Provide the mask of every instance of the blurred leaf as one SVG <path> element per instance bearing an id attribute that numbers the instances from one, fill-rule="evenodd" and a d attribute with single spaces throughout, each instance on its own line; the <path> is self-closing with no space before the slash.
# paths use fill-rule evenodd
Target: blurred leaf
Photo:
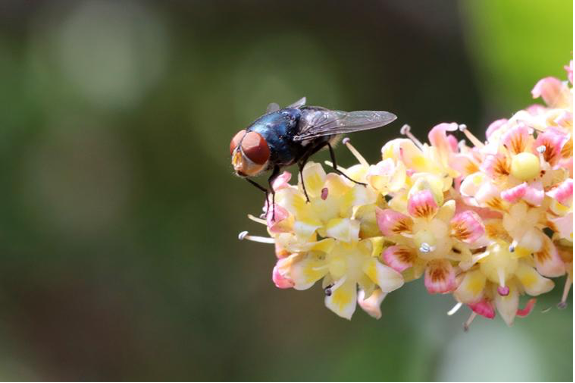
<path id="1" fill-rule="evenodd" d="M 468 49 L 481 80 L 479 85 L 484 87 L 484 93 L 499 111 L 511 112 L 533 102 L 530 91 L 538 80 L 547 76 L 555 76 L 565 81 L 566 75 L 563 66 L 567 64 L 572 57 L 573 37 L 572 33 L 573 23 L 573 5 L 572 1 L 554 0 L 545 1 L 531 0 L 511 0 L 507 1 L 489 0 L 480 1 L 466 0 L 460 3 L 465 17 L 469 21 L 467 25 Z"/>

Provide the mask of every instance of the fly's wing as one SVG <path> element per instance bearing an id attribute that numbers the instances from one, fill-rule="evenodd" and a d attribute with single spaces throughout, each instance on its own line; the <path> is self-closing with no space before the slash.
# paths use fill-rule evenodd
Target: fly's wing
<path id="1" fill-rule="evenodd" d="M 268 105 L 266 110 L 266 114 L 269 113 L 275 112 L 279 110 L 280 110 L 280 106 L 276 103 L 273 102 Z"/>
<path id="2" fill-rule="evenodd" d="M 393 122 L 397 117 L 391 113 L 383 111 L 361 111 L 349 112 L 325 110 L 315 110 L 307 113 L 300 121 L 300 133 L 293 138 L 294 141 L 300 141 L 322 136 L 342 134 L 378 128 Z"/>
<path id="3" fill-rule="evenodd" d="M 305 106 L 306 102 L 306 97 L 304 97 L 300 99 L 292 104 L 291 104 L 286 108 L 298 108 L 304 106 Z"/>

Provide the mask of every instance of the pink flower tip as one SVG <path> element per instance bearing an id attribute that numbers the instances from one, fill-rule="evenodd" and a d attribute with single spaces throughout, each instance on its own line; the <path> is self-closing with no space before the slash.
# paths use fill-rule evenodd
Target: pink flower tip
<path id="1" fill-rule="evenodd" d="M 476 303 L 467 305 L 475 312 L 475 313 L 489 319 L 493 319 L 495 316 L 495 312 L 494 308 L 491 303 L 484 299 Z"/>
<path id="2" fill-rule="evenodd" d="M 395 270 L 400 273 L 409 268 L 413 266 L 414 260 L 415 262 L 417 256 L 409 247 L 396 245 L 388 247 L 383 253 L 382 257 L 385 263 L 389 266 Z"/>
<path id="3" fill-rule="evenodd" d="M 272 187 L 274 191 L 278 191 L 285 188 L 289 187 L 289 180 L 290 182 L 292 176 L 290 172 L 285 171 L 277 177 L 272 183 Z"/>
<path id="4" fill-rule="evenodd" d="M 556 187 L 552 189 L 548 192 L 546 194 L 553 199 L 557 200 L 559 202 L 564 205 L 568 205 L 572 201 L 573 193 L 573 178 L 568 178 Z"/>
<path id="5" fill-rule="evenodd" d="M 289 217 L 289 212 L 284 208 L 279 205 L 275 204 L 268 208 L 266 217 L 267 225 L 269 229 L 272 233 L 278 233 L 285 232 L 286 228 L 280 223 Z"/>
<path id="6" fill-rule="evenodd" d="M 410 232 L 412 227 L 413 222 L 411 218 L 401 213 L 395 211 L 391 209 L 382 209 L 376 208 L 376 217 L 378 225 L 382 233 L 386 236 L 391 236 L 399 234 L 403 232 Z"/>
<path id="7" fill-rule="evenodd" d="M 555 104 L 556 100 L 561 97 L 562 83 L 559 79 L 552 77 L 546 77 L 537 82 L 537 83 L 531 91 L 533 98 L 537 98 L 541 97 L 547 105 L 551 106 Z"/>
<path id="8" fill-rule="evenodd" d="M 294 287 L 295 283 L 288 277 L 282 273 L 281 268 L 282 268 L 280 264 L 281 260 L 280 260 L 276 266 L 274 267 L 272 275 L 272 279 L 277 288 L 284 289 L 286 289 Z"/>
<path id="9" fill-rule="evenodd" d="M 478 214 L 470 210 L 457 213 L 450 222 L 452 235 L 459 240 L 469 244 L 474 242 L 481 238 L 485 233 L 485 228 L 481 219 Z"/>
<path id="10" fill-rule="evenodd" d="M 409 214 L 413 217 L 430 217 L 434 216 L 438 209 L 438 205 L 433 196 L 432 192 L 429 190 L 422 190 L 412 194 L 408 201 L 407 209 Z"/>

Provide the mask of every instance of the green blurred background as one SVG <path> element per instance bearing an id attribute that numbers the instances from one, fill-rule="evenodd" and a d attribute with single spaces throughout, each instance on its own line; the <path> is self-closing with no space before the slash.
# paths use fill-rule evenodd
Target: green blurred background
<path id="1" fill-rule="evenodd" d="M 0 3 L 0 380 L 27 380 L 573 380 L 573 309 L 556 310 L 564 278 L 558 279 L 558 290 L 539 300 L 535 312 L 508 329 L 501 319 L 476 319 L 469 333 L 461 332 L 467 309 L 449 318 L 445 314 L 455 301 L 449 296 L 429 296 L 420 280 L 390 295 L 383 304 L 383 318 L 376 322 L 358 309 L 351 323 L 326 310 L 320 288 L 304 292 L 276 289 L 270 279 L 275 257 L 271 246 L 237 241 L 238 231 L 265 232 L 246 218 L 247 213 L 259 214 L 264 197 L 245 182 L 233 176 L 227 148 L 232 135 L 263 113 L 268 102 L 290 103 L 303 96 L 316 105 L 345 110 L 369 109 L 394 111 L 400 118 L 390 128 L 353 135 L 354 145 L 371 161 L 376 161 L 383 142 L 397 136 L 400 125 L 408 122 L 422 139 L 434 124 L 449 120 L 465 123 L 481 135 L 488 123 L 532 103 L 529 91 L 538 79 L 551 74 L 566 79 L 563 68 L 572 56 L 572 3 L 568 1 L 288 1 L 37 1 L 5 0 Z M 354 161 L 346 149 L 337 150 L 341 164 L 348 167 Z"/>

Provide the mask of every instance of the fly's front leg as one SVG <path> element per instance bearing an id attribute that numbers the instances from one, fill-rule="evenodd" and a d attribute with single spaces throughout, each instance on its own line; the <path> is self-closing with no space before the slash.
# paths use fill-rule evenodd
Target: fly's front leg
<path id="1" fill-rule="evenodd" d="M 275 191 L 272 185 L 273 181 L 278 177 L 280 170 L 279 166 L 275 166 L 273 169 L 272 173 L 268 179 L 268 183 L 270 192 L 272 195 L 272 221 L 275 221 Z M 266 217 L 269 212 L 269 201 L 268 203 L 268 207 L 266 213 Z M 266 201 L 267 199 L 267 193 L 266 195 Z"/>
<path id="2" fill-rule="evenodd" d="M 245 178 L 247 182 L 254 186 L 258 189 L 264 192 L 266 196 L 266 202 L 268 206 L 268 210 L 269 210 L 269 200 L 268 195 L 269 197 L 269 193 L 268 189 L 265 188 L 256 182 L 248 178 Z M 266 211 L 266 216 L 268 212 L 268 211 Z M 273 189 L 272 190 L 273 192 Z"/>
<path id="3" fill-rule="evenodd" d="M 332 162 L 332 166 L 335 171 L 349 180 L 355 183 L 360 185 L 367 186 L 367 184 L 360 182 L 354 180 L 348 176 L 343 172 L 337 168 L 337 166 L 335 154 L 333 149 L 330 143 L 328 141 L 327 145 L 329 149 L 330 155 Z"/>

